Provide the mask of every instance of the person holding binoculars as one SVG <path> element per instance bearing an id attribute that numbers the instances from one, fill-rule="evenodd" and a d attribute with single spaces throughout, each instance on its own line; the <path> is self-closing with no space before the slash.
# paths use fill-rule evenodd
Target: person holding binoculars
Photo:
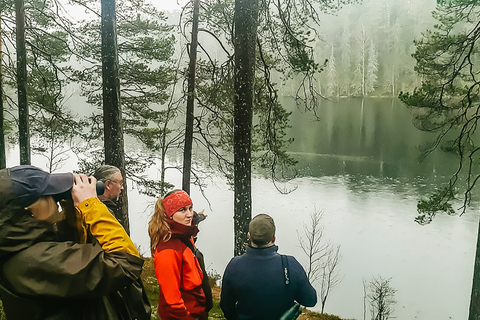
<path id="1" fill-rule="evenodd" d="M 83 174 L 61 173 L 48 173 L 34 166 L 23 165 L 0 170 L 0 295 L 7 318 L 16 320 L 55 319 L 150 319 L 151 309 L 140 276 L 144 262 L 130 238 L 118 221 L 109 212 L 106 206 L 98 199 L 97 194 L 104 191 L 94 178 Z"/>

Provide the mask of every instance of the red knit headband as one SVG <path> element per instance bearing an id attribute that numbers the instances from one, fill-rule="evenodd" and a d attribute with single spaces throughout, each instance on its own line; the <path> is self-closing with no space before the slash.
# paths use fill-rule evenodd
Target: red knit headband
<path id="1" fill-rule="evenodd" d="M 180 190 L 171 194 L 164 198 L 163 203 L 167 216 L 170 217 L 176 212 L 180 209 L 186 206 L 193 204 L 193 203 L 190 197 L 185 191 L 181 190 Z"/>

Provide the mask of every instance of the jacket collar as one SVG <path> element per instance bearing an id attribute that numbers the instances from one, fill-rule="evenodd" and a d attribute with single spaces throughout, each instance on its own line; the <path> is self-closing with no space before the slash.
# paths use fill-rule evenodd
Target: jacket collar
<path id="1" fill-rule="evenodd" d="M 172 238 L 185 239 L 189 239 L 192 237 L 196 236 L 199 231 L 198 227 L 196 225 L 188 226 L 178 223 L 170 219 L 168 220 L 167 220 L 170 227 Z"/>
<path id="2" fill-rule="evenodd" d="M 277 250 L 278 252 L 278 247 L 277 245 L 273 245 L 273 246 L 261 248 L 257 248 L 249 246 L 247 247 L 246 254 L 247 255 L 252 258 L 266 258 L 273 257 L 278 255 Z"/>

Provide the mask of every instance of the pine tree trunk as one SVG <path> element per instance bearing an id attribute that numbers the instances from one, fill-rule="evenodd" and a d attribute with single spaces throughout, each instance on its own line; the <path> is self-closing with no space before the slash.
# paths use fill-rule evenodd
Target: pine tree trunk
<path id="1" fill-rule="evenodd" d="M 185 192 L 190 193 L 190 181 L 192 157 L 193 134 L 194 112 L 195 90 L 195 82 L 196 66 L 197 54 L 198 30 L 199 0 L 193 0 L 194 4 L 192 31 L 190 50 L 190 60 L 188 74 L 188 88 L 187 99 L 186 122 L 185 135 L 184 152 L 183 167 L 182 188 Z"/>
<path id="2" fill-rule="evenodd" d="M 118 57 L 117 48 L 116 25 L 115 0 L 102 0 L 101 4 L 102 28 L 102 67 L 103 89 L 104 140 L 105 152 L 105 163 L 111 165 L 118 167 L 121 171 L 124 178 L 125 176 L 125 163 L 122 115 L 120 101 L 120 88 L 118 74 Z M 128 203 L 126 179 L 124 179 L 124 188 L 118 201 L 115 215 L 122 224 L 129 235 Z"/>
<path id="3" fill-rule="evenodd" d="M 470 303 L 469 314 L 468 320 L 480 320 L 480 225 L 479 226 L 477 240 L 476 252 L 474 264 L 473 276 L 473 280 Z M 480 224 L 480 220 L 479 223 Z"/>
<path id="4" fill-rule="evenodd" d="M 3 58 L 0 54 L 0 169 L 6 168 L 6 150 L 4 130 L 4 107 L 3 86 L 3 64 L 2 62 Z M 2 19 L 0 15 L 0 53 L 2 52 L 2 23 Z"/>
<path id="5" fill-rule="evenodd" d="M 234 103 L 234 213 L 235 242 L 234 254 L 239 255 L 245 252 L 245 245 L 247 240 L 248 226 L 251 219 L 251 136 L 253 112 L 255 69 L 256 45 L 258 14 L 258 0 L 235 0 L 235 7 L 235 71 L 234 88 L 235 92 Z"/>
<path id="6" fill-rule="evenodd" d="M 29 110 L 27 102 L 26 84 L 27 80 L 26 54 L 25 31 L 25 9 L 24 0 L 15 0 L 16 12 L 16 39 L 17 61 L 17 75 L 18 97 L 18 112 L 20 159 L 20 165 L 30 165 L 31 163 L 29 127 Z"/>

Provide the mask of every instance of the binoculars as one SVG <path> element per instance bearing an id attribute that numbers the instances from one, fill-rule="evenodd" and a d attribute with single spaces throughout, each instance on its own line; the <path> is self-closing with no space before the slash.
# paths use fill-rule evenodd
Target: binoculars
<path id="1" fill-rule="evenodd" d="M 102 181 L 98 180 L 96 184 L 96 189 L 97 195 L 101 195 L 103 194 L 105 189 L 104 187 L 104 183 Z"/>
<path id="2" fill-rule="evenodd" d="M 65 192 L 54 196 L 54 199 L 57 201 L 64 200 L 62 199 L 68 200 L 72 200 L 72 192 L 71 194 L 72 189 L 69 190 Z M 104 184 L 102 181 L 98 180 L 96 183 L 96 191 L 97 195 L 101 195 L 103 194 L 105 189 Z"/>

